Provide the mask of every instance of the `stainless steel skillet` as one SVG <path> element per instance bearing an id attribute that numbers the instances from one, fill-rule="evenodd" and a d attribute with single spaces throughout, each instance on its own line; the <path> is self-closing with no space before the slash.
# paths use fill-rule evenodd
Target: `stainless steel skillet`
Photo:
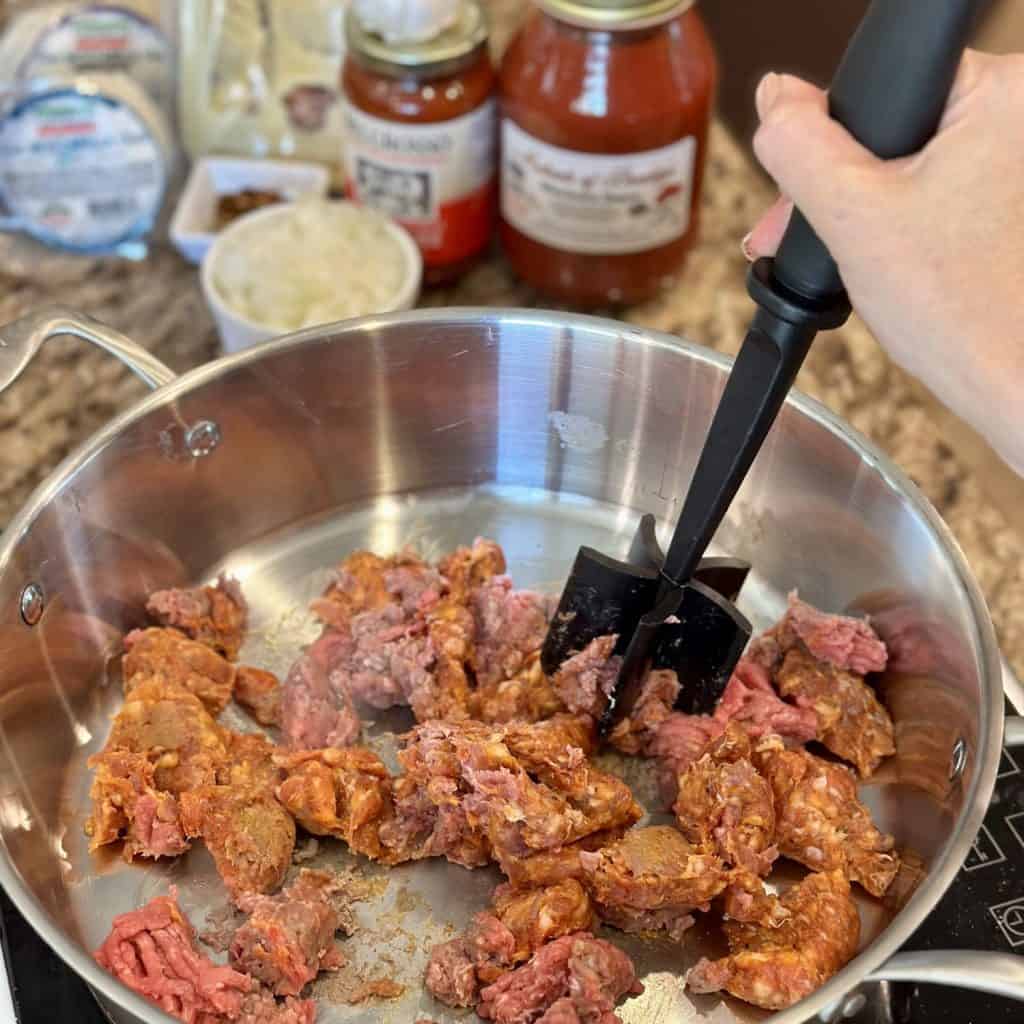
<path id="1" fill-rule="evenodd" d="M 101 972 L 89 955 L 115 915 L 176 882 L 194 920 L 223 897 L 201 849 L 170 865 L 145 869 L 88 857 L 81 831 L 87 785 L 84 760 L 102 741 L 119 693 L 106 668 L 123 630 L 138 622 L 145 593 L 228 568 L 242 579 L 257 621 L 245 658 L 280 669 L 308 636 L 303 603 L 324 582 L 318 571 L 358 544 L 388 551 L 411 537 L 434 551 L 484 532 L 503 542 L 517 580 L 556 589 L 581 541 L 623 553 L 639 512 L 670 522 L 690 476 L 727 371 L 728 361 L 697 347 L 612 322 L 531 311 L 449 310 L 380 317 L 306 331 L 197 369 L 179 379 L 119 334 L 76 315 L 50 310 L 0 329 L 0 385 L 10 383 L 45 338 L 70 333 L 101 345 L 133 367 L 156 389 L 91 439 L 44 483 L 4 534 L 0 550 L 0 881 L 35 928 L 94 989 L 117 1021 L 168 1019 Z M 822 607 L 869 609 L 896 651 L 884 688 L 901 730 L 901 754 L 863 794 L 880 823 L 927 858 L 928 875 L 907 906 L 891 920 L 872 900 L 863 901 L 864 949 L 852 963 L 816 995 L 771 1020 L 837 1019 L 846 996 L 871 977 L 918 977 L 1024 996 L 1024 964 L 1018 958 L 955 953 L 908 956 L 897 953 L 949 885 L 972 843 L 992 791 L 1004 731 L 1002 665 L 984 603 L 954 540 L 918 490 L 879 452 L 819 405 L 797 394 L 790 399 L 718 535 L 719 545 L 756 566 L 742 608 L 759 628 L 774 619 L 792 586 Z M 361 908 L 369 928 L 350 942 L 356 959 L 389 956 L 409 992 L 400 1002 L 358 1007 L 322 1003 L 322 1021 L 448 1019 L 416 984 L 428 943 L 481 907 L 494 877 L 439 863 L 397 871 L 378 902 Z M 649 993 L 622 1010 L 627 1021 L 760 1020 L 768 1016 L 716 997 L 688 998 L 678 978 L 713 940 L 694 932 L 681 948 L 626 942 L 645 976 Z M 1022 742 L 1021 722 L 1007 723 L 1007 741 Z"/>

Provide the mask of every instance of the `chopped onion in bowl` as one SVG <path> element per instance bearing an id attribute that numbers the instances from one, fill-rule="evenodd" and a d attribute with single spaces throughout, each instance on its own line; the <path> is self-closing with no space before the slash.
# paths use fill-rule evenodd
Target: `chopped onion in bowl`
<path id="1" fill-rule="evenodd" d="M 346 202 L 302 201 L 239 220 L 220 248 L 213 270 L 213 284 L 221 300 L 240 317 L 283 332 L 379 312 L 390 308 L 410 273 L 409 261 L 389 222 L 374 211 Z"/>

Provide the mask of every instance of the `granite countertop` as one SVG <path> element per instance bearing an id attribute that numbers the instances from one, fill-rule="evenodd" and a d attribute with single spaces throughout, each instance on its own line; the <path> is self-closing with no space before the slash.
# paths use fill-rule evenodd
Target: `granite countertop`
<path id="1" fill-rule="evenodd" d="M 884 448 L 930 497 L 959 540 L 988 599 L 1004 650 L 1020 675 L 1024 670 L 1024 525 L 1011 523 L 995 501 L 972 460 L 950 442 L 948 422 L 920 386 L 888 361 L 861 322 L 854 319 L 841 330 L 820 336 L 797 383 Z M 200 293 L 196 272 L 168 248 L 156 248 L 146 262 L 132 263 L 48 256 L 41 262 L 35 249 L 10 238 L 0 238 L 0 324 L 51 301 L 80 309 L 124 331 L 179 372 L 218 355 L 215 330 Z M 7 522 L 32 489 L 68 451 L 142 394 L 145 388 L 112 358 L 72 339 L 51 342 L 12 389 L 0 396 L 0 526 Z M 702 202 L 702 237 L 677 285 L 657 300 L 613 314 L 633 324 L 663 330 L 725 352 L 736 352 L 752 309 L 745 290 L 740 240 L 770 199 L 771 190 L 741 148 L 718 123 L 711 134 L 709 165 Z M 453 289 L 425 296 L 426 304 L 537 306 L 538 296 L 513 278 L 497 255 Z M 494 0 L 499 16 L 498 46 L 509 31 L 511 0 Z"/>

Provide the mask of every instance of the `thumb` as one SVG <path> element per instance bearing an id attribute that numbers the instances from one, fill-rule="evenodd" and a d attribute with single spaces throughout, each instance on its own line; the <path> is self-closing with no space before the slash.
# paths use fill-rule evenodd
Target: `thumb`
<path id="1" fill-rule="evenodd" d="M 863 209 L 884 163 L 862 146 L 836 121 L 828 115 L 826 92 L 793 76 L 768 73 L 757 88 L 756 101 L 761 124 L 754 138 L 754 149 L 760 161 L 782 191 L 803 212 L 824 242 L 831 248 L 853 213 Z"/>

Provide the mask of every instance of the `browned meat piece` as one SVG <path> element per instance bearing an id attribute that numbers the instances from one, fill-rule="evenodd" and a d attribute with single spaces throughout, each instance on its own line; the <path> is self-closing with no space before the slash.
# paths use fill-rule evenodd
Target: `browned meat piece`
<path id="1" fill-rule="evenodd" d="M 106 751 L 120 750 L 145 755 L 154 766 L 154 782 L 157 789 L 177 794 L 214 782 L 217 767 L 225 760 L 226 748 L 223 732 L 198 698 L 186 690 L 156 677 L 146 679 L 136 675 L 132 688 L 114 720 Z"/>
<path id="2" fill-rule="evenodd" d="M 255 987 L 250 978 L 228 967 L 214 964 L 197 950 L 193 930 L 176 903 L 176 894 L 172 888 L 170 896 L 156 897 L 143 907 L 116 917 L 109 935 L 94 955 L 97 963 L 125 985 L 169 1014 L 188 1024 L 202 1020 L 237 1020 L 242 1012 L 244 995 Z"/>
<path id="3" fill-rule="evenodd" d="M 576 932 L 592 930 L 596 923 L 593 906 L 585 889 L 576 880 L 568 879 L 542 888 L 519 889 L 507 884 L 498 887 L 492 897 L 495 915 L 515 938 L 515 946 L 510 959 L 514 963 L 523 962 L 544 944 L 561 936 Z M 483 977 L 484 981 L 496 980 Z"/>
<path id="4" fill-rule="evenodd" d="M 825 761 L 802 750 L 784 750 L 778 738 L 768 737 L 754 750 L 754 764 L 772 785 L 777 822 L 775 839 L 782 854 L 816 871 L 843 871 L 850 880 L 858 882 L 871 894 L 880 897 L 885 893 L 899 869 L 899 857 L 894 851 L 893 838 L 880 832 L 872 821 L 869 812 L 858 799 L 855 776 L 847 767 Z"/>
<path id="5" fill-rule="evenodd" d="M 662 724 L 670 717 L 680 690 L 680 685 L 675 672 L 671 670 L 657 669 L 650 672 L 644 681 L 631 715 L 617 722 L 608 735 L 608 740 L 613 747 L 628 755 L 642 755 L 647 753 Z"/>
<path id="6" fill-rule="evenodd" d="M 483 538 L 477 538 L 471 547 L 460 547 L 439 562 L 438 568 L 445 580 L 449 594 L 455 600 L 464 604 L 468 601 L 471 592 L 494 577 L 504 574 L 506 570 L 506 561 L 502 549 L 496 542 Z"/>
<path id="7" fill-rule="evenodd" d="M 729 921 L 725 926 L 731 954 L 718 961 L 701 960 L 688 974 L 687 983 L 692 992 L 706 993 L 724 990 L 740 999 L 766 1009 L 779 1010 L 792 1005 L 816 990 L 853 958 L 859 945 L 860 921 L 847 879 L 840 870 L 808 876 L 784 895 L 779 902 L 788 915 L 778 927 Z"/>
<path id="8" fill-rule="evenodd" d="M 742 868 L 756 875 L 767 875 L 778 852 L 772 844 L 775 830 L 775 814 L 772 789 L 751 763 L 752 744 L 744 729 L 736 723 L 730 723 L 721 737 L 711 741 L 700 758 L 679 775 L 677 799 L 674 808 L 682 834 L 694 845 L 715 850 L 726 866 Z"/>
<path id="9" fill-rule="evenodd" d="M 357 614 L 382 608 L 396 602 L 396 595 L 389 591 L 387 584 L 387 572 L 401 568 L 423 573 L 431 570 L 412 550 L 408 549 L 392 557 L 384 558 L 367 551 L 357 551 L 346 558 L 338 568 L 336 578 L 321 597 L 312 602 L 311 608 L 320 620 L 340 631 L 347 632 L 351 619 Z"/>
<path id="10" fill-rule="evenodd" d="M 477 1001 L 480 988 L 492 983 L 516 965 L 525 961 L 544 944 L 561 936 L 591 929 L 595 923 L 594 913 L 587 893 L 578 882 L 569 880 L 541 889 L 518 890 L 503 884 L 493 893 L 494 913 L 477 913 L 466 932 L 455 939 L 438 945 L 432 951 L 425 978 L 426 987 L 435 997 L 451 1006 L 473 1006 Z"/>
<path id="11" fill-rule="evenodd" d="M 324 747 L 345 747 L 357 742 L 361 732 L 361 723 L 350 695 L 343 680 L 336 674 L 329 675 L 321 660 L 311 651 L 300 656 L 290 670 L 283 686 L 281 709 L 281 726 L 283 735 L 287 743 L 298 749 L 318 749 Z"/>
<path id="12" fill-rule="evenodd" d="M 548 623 L 548 601 L 542 594 L 514 589 L 511 580 L 505 576 L 494 576 L 472 591 L 469 604 L 476 623 L 476 642 L 472 664 L 478 686 L 488 686 L 518 674 L 531 656 L 539 650 L 546 635 Z"/>
<path id="13" fill-rule="evenodd" d="M 472 828 L 462 807 L 458 781 L 453 777 L 437 776 L 427 782 L 420 776 L 401 775 L 394 782 L 395 816 L 381 826 L 380 837 L 390 863 L 440 856 L 468 868 L 484 866 L 491 861 L 491 850 L 486 836 Z"/>
<path id="14" fill-rule="evenodd" d="M 191 589 L 172 589 L 155 592 L 149 598 L 146 608 L 151 617 L 162 625 L 178 629 L 193 639 L 206 645 L 230 660 L 235 660 L 242 644 L 247 620 L 247 606 L 238 582 L 226 577 L 220 577 L 215 585 Z"/>
<path id="15" fill-rule="evenodd" d="M 462 778 L 470 791 L 462 798 L 469 824 L 486 835 L 498 863 L 503 866 L 532 852 L 560 847 L 591 831 L 586 815 L 555 790 L 534 780 L 520 767 L 504 745 L 499 742 L 494 744 L 457 744 L 458 754 L 465 758 Z"/>
<path id="16" fill-rule="evenodd" d="M 504 728 L 471 721 L 424 723 L 411 733 L 406 747 L 399 756 L 406 773 L 396 783 L 396 820 L 382 833 L 385 844 L 412 857 L 440 855 L 469 866 L 485 863 L 489 853 L 508 870 L 513 861 L 536 851 L 560 847 L 592 832 L 635 822 L 642 812 L 621 780 L 597 771 L 587 763 L 580 749 L 566 744 L 587 738 L 589 727 L 567 718 L 535 725 L 519 724 Z"/>
<path id="17" fill-rule="evenodd" d="M 567 748 L 559 763 L 534 763 L 528 772 L 505 743 L 502 731 L 467 722 L 468 727 L 450 736 L 464 785 L 470 790 L 462 801 L 470 823 L 486 834 L 498 862 L 504 868 L 512 861 L 536 851 L 561 847 L 593 832 L 636 822 L 643 812 L 622 780 L 591 767 L 578 748 Z M 518 725 L 511 728 L 522 743 L 522 730 L 535 729 L 539 726 Z"/>
<path id="18" fill-rule="evenodd" d="M 174 796 L 155 788 L 153 765 L 145 755 L 119 750 L 105 750 L 88 761 L 95 774 L 90 792 L 92 812 L 84 830 L 90 838 L 90 849 L 94 850 L 104 845 L 124 840 L 123 855 L 129 861 L 136 856 L 149 857 L 176 856 L 188 849 L 188 843 L 182 831 L 178 803 Z"/>
<path id="19" fill-rule="evenodd" d="M 596 752 L 598 745 L 595 721 L 588 716 L 557 713 L 545 720 L 533 723 L 509 723 L 503 730 L 504 739 L 512 753 L 523 762 L 525 767 L 532 771 L 534 766 L 556 759 L 563 754 L 566 747 L 578 748 L 586 757 Z"/>
<path id="20" fill-rule="evenodd" d="M 247 666 L 239 666 L 236 672 L 234 694 L 235 700 L 248 711 L 257 722 L 265 726 L 276 726 L 281 724 L 281 684 L 277 677 L 271 672 Z"/>
<path id="21" fill-rule="evenodd" d="M 883 759 L 895 753 L 893 722 L 888 713 L 861 676 L 835 667 L 812 656 L 802 644 L 788 650 L 776 674 L 776 684 L 782 696 L 793 699 L 798 706 L 813 709 L 818 721 L 817 739 L 838 756 L 854 764 L 862 777 L 870 777 Z"/>
<path id="22" fill-rule="evenodd" d="M 342 924 L 342 915 L 337 902 L 341 888 L 334 876 L 325 872 L 303 869 L 292 883 L 276 896 L 257 895 L 245 896 L 239 902 L 240 908 L 250 916 L 235 934 L 230 946 L 231 963 L 238 969 L 253 977 L 278 995 L 295 996 L 323 970 L 332 970 L 344 965 L 345 959 L 334 945 L 334 936 Z"/>
<path id="23" fill-rule="evenodd" d="M 630 958 L 616 947 L 585 932 L 581 932 L 557 939 L 541 948 L 528 963 L 505 975 L 482 991 L 477 1011 L 480 1017 L 501 1024 L 527 1024 L 533 1022 L 548 1024 L 622 1024 L 614 1010 L 617 1001 L 625 995 L 638 994 L 643 991 Z"/>
<path id="24" fill-rule="evenodd" d="M 825 613 L 800 600 L 795 591 L 790 594 L 787 612 L 776 626 L 755 639 L 747 655 L 770 671 L 774 670 L 788 651 L 801 642 L 814 658 L 841 670 L 863 675 L 885 670 L 888 658 L 887 648 L 867 621 L 851 617 Z"/>
<path id="25" fill-rule="evenodd" d="M 516 721 L 538 722 L 564 710 L 564 706 L 554 690 L 551 679 L 543 672 L 538 654 L 529 657 L 520 672 L 511 679 L 496 681 L 480 686 L 470 694 L 469 703 L 471 717 L 489 723 L 504 723 Z"/>
<path id="26" fill-rule="evenodd" d="M 492 914 L 482 912 L 476 914 L 466 931 L 454 939 L 433 947 L 425 975 L 425 987 L 437 999 L 450 1006 L 461 1007 L 473 1006 L 478 1000 L 481 985 L 489 983 L 484 979 L 496 980 L 511 967 L 516 944 L 515 935 Z"/>
<path id="27" fill-rule="evenodd" d="M 462 800 L 461 767 L 456 757 L 447 729 L 439 723 L 427 723 L 410 732 L 405 748 L 397 754 L 405 772 L 394 781 L 395 817 L 381 827 L 381 841 L 396 861 L 440 856 L 467 867 L 482 866 L 490 861 L 490 847 L 485 835 L 470 826 Z"/>
<path id="28" fill-rule="evenodd" d="M 278 799 L 303 828 L 316 835 L 330 835 L 344 840 L 352 850 L 375 859 L 392 860 L 391 855 L 381 847 L 380 826 L 392 815 L 391 781 L 386 768 L 377 756 L 365 748 L 354 747 L 345 749 L 328 748 L 323 750 L 275 754 L 274 761 L 285 773 L 285 778 L 277 790 Z"/>
<path id="29" fill-rule="evenodd" d="M 213 716 L 219 714 L 230 701 L 235 680 L 235 667 L 208 646 L 190 639 L 175 629 L 162 628 L 131 631 L 124 639 L 125 653 L 122 660 L 122 674 L 125 692 L 130 693 L 134 680 L 158 677 L 184 688 L 200 699 Z"/>
<path id="30" fill-rule="evenodd" d="M 593 852 L 613 843 L 625 833 L 625 829 L 614 829 L 591 834 L 576 842 L 552 851 L 543 851 L 510 863 L 505 868 L 510 884 L 517 888 L 526 888 L 553 885 L 568 879 L 582 880 L 586 877 L 579 856 L 584 852 Z"/>
<path id="31" fill-rule="evenodd" d="M 726 917 L 734 921 L 760 925 L 767 928 L 777 928 L 791 916 L 789 912 L 775 895 L 767 890 L 761 878 L 750 873 L 739 870 L 733 873 L 731 880 L 723 895 L 723 909 Z"/>
<path id="32" fill-rule="evenodd" d="M 437 603 L 426 613 L 427 635 L 433 661 L 426 683 L 408 693 L 408 702 L 419 722 L 435 719 L 458 719 L 468 716 L 470 701 L 470 686 L 466 668 L 472 657 L 474 648 L 475 625 L 471 612 L 450 598 Z"/>
<path id="33" fill-rule="evenodd" d="M 621 658 L 613 654 L 618 638 L 616 634 L 595 639 L 582 651 L 567 659 L 559 668 L 553 679 L 553 688 L 570 712 L 577 714 L 588 714 L 596 718 L 601 718 L 607 705 L 608 697 L 614 688 L 621 663 Z"/>
<path id="34" fill-rule="evenodd" d="M 295 824 L 292 818 L 270 793 L 225 786 L 208 786 L 182 794 L 180 799 L 183 830 L 190 838 L 201 836 L 212 856 L 220 876 L 233 899 L 237 900 L 246 894 L 271 892 L 279 886 L 287 873 L 295 843 Z"/>
<path id="35" fill-rule="evenodd" d="M 273 756 L 281 750 L 261 733 L 236 733 L 224 729 L 224 737 L 227 749 L 227 757 L 217 770 L 217 783 L 261 792 L 272 793 L 283 778 L 283 771 L 273 762 Z"/>
<path id="36" fill-rule="evenodd" d="M 729 876 L 718 856 L 688 842 L 680 832 L 668 825 L 631 829 L 618 841 L 596 852 L 580 854 L 586 885 L 595 901 L 599 916 L 608 923 L 629 932 L 665 930 L 676 940 L 693 922 L 690 912 L 695 909 L 706 910 L 711 900 L 725 889 Z"/>
<path id="37" fill-rule="evenodd" d="M 676 778 L 695 758 L 699 757 L 707 743 L 721 734 L 730 721 L 737 721 L 754 738 L 772 733 L 797 743 L 804 743 L 815 738 L 817 731 L 817 717 L 811 709 L 795 707 L 782 701 L 772 686 L 766 669 L 748 658 L 743 658 L 738 664 L 713 715 L 709 716 L 687 716 L 673 711 L 661 724 L 647 751 L 647 755 L 661 757 L 664 762 L 664 790 L 670 804 L 674 799 Z"/>

